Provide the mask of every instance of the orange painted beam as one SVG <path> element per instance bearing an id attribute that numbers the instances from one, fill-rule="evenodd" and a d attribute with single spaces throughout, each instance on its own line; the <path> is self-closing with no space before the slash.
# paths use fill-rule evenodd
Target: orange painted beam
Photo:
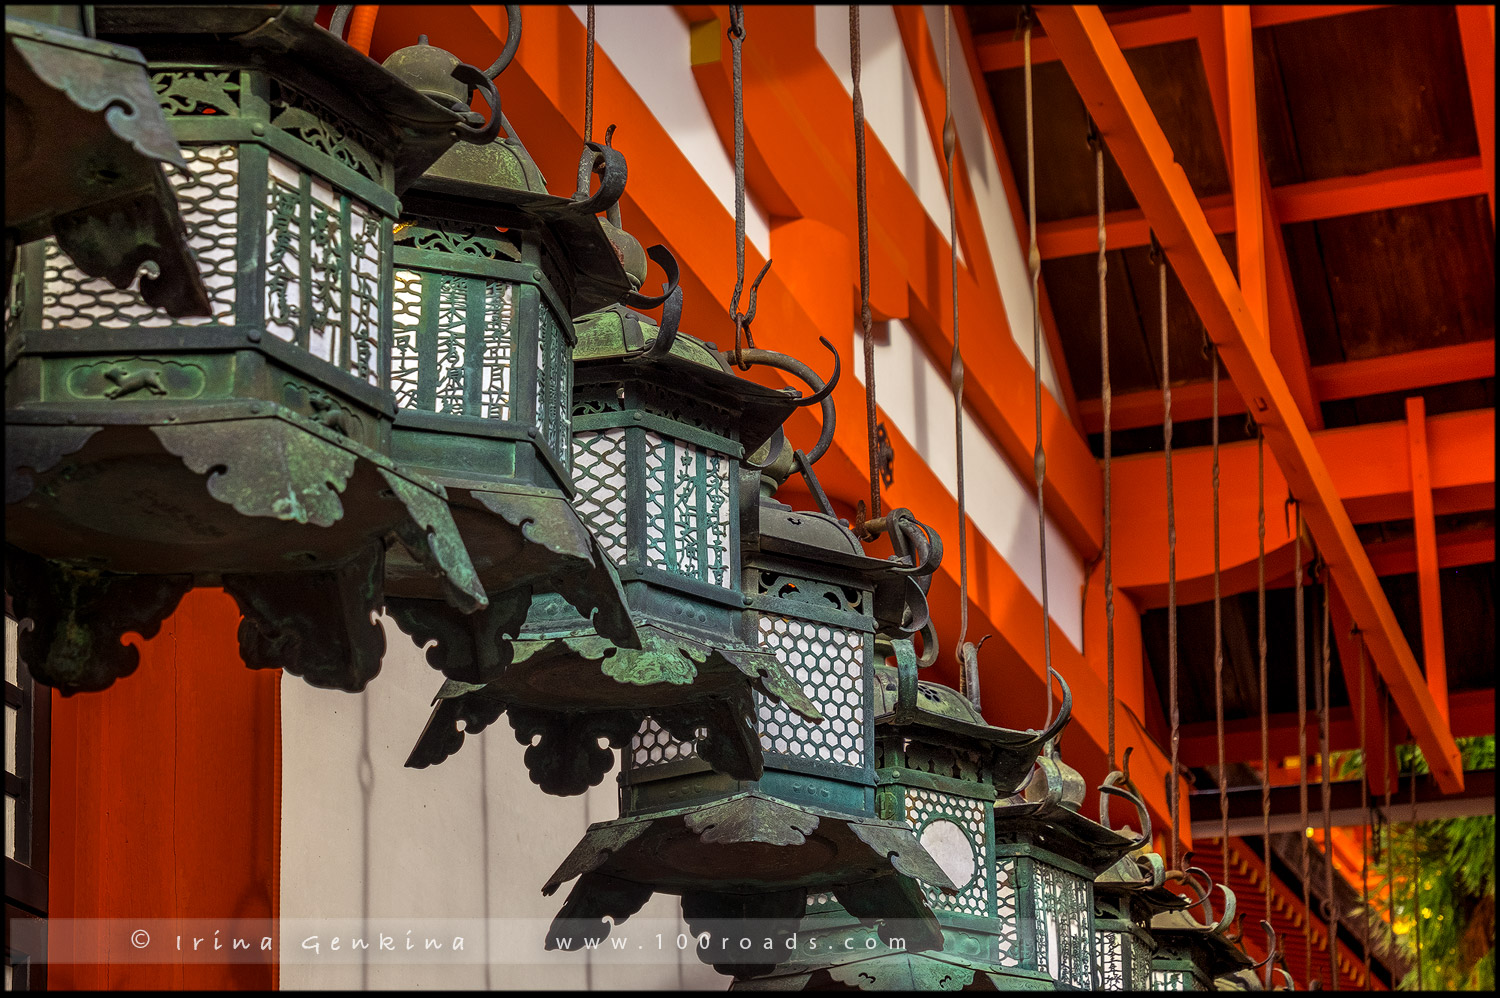
<path id="1" fill-rule="evenodd" d="M 1353 746 L 1358 746 L 1360 714 L 1362 707 L 1366 754 L 1365 778 L 1371 794 L 1382 794 L 1388 789 L 1395 791 L 1398 772 L 1393 746 L 1383 745 L 1383 692 L 1376 681 L 1367 650 L 1362 654 L 1361 635 L 1357 633 L 1342 593 L 1336 585 L 1332 587 L 1329 620 L 1337 645 L 1341 673 L 1349 698 Z M 1449 715 L 1449 725 L 1452 730 L 1452 719 Z"/>
<path id="2" fill-rule="evenodd" d="M 1227 132 L 1229 140 L 1226 159 L 1230 162 L 1236 222 L 1236 245 L 1239 283 L 1254 324 L 1268 336 L 1266 235 L 1262 222 L 1261 154 L 1256 103 L 1250 11 L 1249 6 L 1226 6 L 1219 9 L 1224 53 L 1223 69 L 1228 82 L 1224 100 L 1227 105 Z"/>
<path id="3" fill-rule="evenodd" d="M 1437 534 L 1437 562 L 1440 569 L 1495 562 L 1495 528 L 1491 526 Z M 1382 576 L 1417 573 L 1418 567 L 1415 537 L 1367 545 L 1366 549 L 1378 574 Z"/>
<path id="4" fill-rule="evenodd" d="M 1489 339 L 1312 367 L 1309 374 L 1314 394 L 1322 402 L 1396 392 L 1495 376 L 1495 341 Z M 1161 425 L 1161 395 L 1156 389 L 1113 396 L 1112 425 L 1121 430 Z M 1206 380 L 1173 387 L 1174 422 L 1209 418 L 1211 412 L 1210 383 Z M 1080 412 L 1085 433 L 1102 432 L 1102 403 L 1098 398 L 1080 401 Z M 1220 415 L 1239 414 L 1246 409 L 1234 385 L 1220 381 Z"/>
<path id="5" fill-rule="evenodd" d="M 1477 134 L 1493 225 L 1495 220 L 1495 178 L 1496 164 L 1494 151 L 1496 126 L 1494 5 L 1457 5 L 1456 9 Z"/>
<path id="6" fill-rule="evenodd" d="M 1038 13 L 1088 111 L 1092 114 L 1220 354 L 1227 370 L 1256 415 L 1269 449 L 1283 470 L 1330 571 L 1342 587 L 1356 623 L 1365 633 L 1375 662 L 1441 786 L 1449 793 L 1462 789 L 1463 775 L 1457 747 L 1423 680 L 1417 663 L 1357 536 L 1354 527 L 1269 344 L 1258 334 L 1242 295 L 1184 173 L 1099 9 L 1095 7 L 1042 7 Z"/>
<path id="7" fill-rule="evenodd" d="M 803 215 L 846 229 L 855 216 L 851 99 L 816 47 L 811 8 L 767 7 L 752 9 L 743 50 L 746 132 L 758 135 L 772 169 Z M 873 306 L 907 322 L 934 363 L 945 369 L 951 354 L 951 295 L 946 228 L 933 223 L 889 152 L 872 135 L 867 145 Z M 1001 302 L 965 268 L 959 274 L 960 309 L 976 330 L 985 330 L 965 359 L 969 377 L 966 404 L 1017 473 L 1030 478 L 1035 428 L 1031 369 L 1010 331 Z M 1066 408 L 1043 390 L 1043 435 L 1048 458 L 1047 509 L 1082 558 L 1093 558 L 1102 542 L 1102 484 L 1098 466 Z M 727 46 L 719 67 L 727 88 L 731 70 Z"/>
<path id="8" fill-rule="evenodd" d="M 1191 39 L 1197 35 L 1196 22 L 1189 12 L 1130 18 L 1128 14 L 1112 14 L 1107 21 L 1121 49 L 1139 48 Z M 1260 28 L 1380 8 L 1386 5 L 1272 5 L 1251 7 L 1251 28 Z M 1010 32 L 995 32 L 976 37 L 976 46 L 983 71 L 994 72 L 1022 67 L 1023 63 L 1021 43 L 1013 39 Z M 1056 50 L 1044 35 L 1033 36 L 1032 64 L 1054 61 L 1058 58 Z"/>
<path id="9" fill-rule="evenodd" d="M 1370 454 L 1404 454 L 1407 447 L 1406 427 L 1403 421 L 1319 431 L 1314 438 L 1345 509 L 1356 523 L 1412 517 L 1410 470 L 1406 461 L 1371 461 Z M 1143 610 L 1165 605 L 1166 553 L 1159 539 L 1166 530 L 1163 456 L 1143 453 L 1115 460 L 1113 494 L 1117 517 L 1127 518 L 1132 528 L 1115 532 L 1114 578 L 1117 588 L 1129 592 Z M 1442 514 L 1495 509 L 1493 410 L 1435 416 L 1426 422 L 1435 512 Z M 1179 599 L 1186 604 L 1212 598 L 1211 519 L 1207 514 L 1211 476 L 1211 451 L 1206 447 L 1174 449 L 1174 483 L 1177 505 Z M 1221 446 L 1221 541 L 1224 594 L 1253 591 L 1256 583 L 1256 443 L 1245 441 Z M 1271 585 L 1292 571 L 1291 533 L 1282 505 L 1289 488 L 1268 446 L 1265 482 L 1267 577 Z M 1386 556 L 1368 549 L 1372 564 Z M 1451 556 L 1443 547 L 1439 562 Z"/>
<path id="10" fill-rule="evenodd" d="M 1464 158 L 1386 169 L 1363 174 L 1286 185 L 1270 189 L 1270 202 L 1281 225 L 1313 221 L 1486 194 L 1494 172 L 1483 165 L 1482 157 Z M 1090 254 L 1096 251 L 1096 219 L 1090 215 L 1039 224 L 1038 243 L 1044 259 Z M 1113 249 L 1148 246 L 1150 227 L 1139 208 L 1109 213 L 1106 217 L 1108 243 Z M 1219 195 L 1199 199 L 1212 230 L 1217 234 L 1234 233 L 1236 225 L 1232 195 Z M 1219 8 L 1201 8 L 1215 13 Z"/>
<path id="11" fill-rule="evenodd" d="M 249 671 L 240 660 L 236 636 L 240 615 L 235 602 L 220 589 L 196 589 L 188 593 L 151 641 L 131 637 L 142 655 L 138 669 L 103 692 L 53 697 L 49 916 L 54 919 L 204 919 L 227 925 L 230 918 L 273 920 L 278 912 L 279 746 L 279 671 Z M 123 932 L 108 939 L 100 926 L 93 935 L 56 933 L 49 942 L 49 986 L 54 989 L 274 989 L 276 952 L 253 951 L 262 962 L 142 964 L 110 957 L 126 945 Z M 160 937 L 155 942 L 165 954 L 173 944 Z"/>
<path id="12" fill-rule="evenodd" d="M 1425 403 L 1419 395 L 1406 399 L 1406 409 L 1418 582 L 1424 667 L 1428 688 L 1439 711 L 1446 719 L 1448 715 L 1448 693 L 1434 508 L 1426 428 Z"/>

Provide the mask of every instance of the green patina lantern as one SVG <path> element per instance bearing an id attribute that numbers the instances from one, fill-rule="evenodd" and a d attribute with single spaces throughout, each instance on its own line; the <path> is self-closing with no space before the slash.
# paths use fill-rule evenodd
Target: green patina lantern
<path id="1" fill-rule="evenodd" d="M 1026 781 L 1044 744 L 1061 732 L 1071 713 L 1071 698 L 1065 687 L 1062 708 L 1047 731 L 1015 731 L 989 726 L 967 697 L 947 687 L 917 679 L 918 660 L 909 640 L 892 641 L 897 667 L 876 666 L 877 811 L 882 818 L 907 821 L 920 842 L 959 889 L 953 894 L 927 883 L 920 886 L 943 931 L 942 948 L 920 953 L 872 945 L 871 933 L 828 892 L 812 895 L 797 935 L 814 944 L 764 977 L 739 977 L 734 990 L 820 990 L 842 986 L 873 990 L 983 990 L 1010 986 L 1006 968 L 997 961 L 1002 935 L 1000 899 L 996 891 L 994 802 L 1010 796 Z M 936 642 L 926 635 L 923 643 L 925 659 L 935 659 Z"/>
<path id="2" fill-rule="evenodd" d="M 774 653 L 758 646 L 741 583 L 742 462 L 746 450 L 760 447 L 798 405 L 817 403 L 737 377 L 714 348 L 676 330 L 680 291 L 667 299 L 663 328 L 619 304 L 578 321 L 572 413 L 574 504 L 618 570 L 639 642 L 634 648 L 614 639 L 559 593 L 534 597 L 513 641 L 510 626 L 471 637 L 413 627 L 417 640 L 438 639 L 427 659 L 448 676 L 431 719 L 407 762 L 416 768 L 440 762 L 461 747 L 465 734 L 477 732 L 506 713 L 518 739 L 530 745 L 524 759 L 532 778 L 548 794 L 577 794 L 598 783 L 615 764 L 613 749 L 628 745 L 647 719 L 686 741 L 703 732 L 697 764 L 745 781 L 759 779 L 762 769 L 752 690 L 813 721 L 820 713 Z"/>
<path id="3" fill-rule="evenodd" d="M 6 8 L 6 281 L 13 279 L 19 246 L 48 236 L 78 271 L 123 290 L 131 285 L 144 265 L 155 270 L 140 277 L 140 296 L 149 304 L 175 318 L 210 315 L 208 296 L 187 239 L 176 197 L 162 167 L 186 168 L 181 152 L 158 104 L 140 51 L 93 38 L 94 6 L 10 6 Z M 6 369 L 16 361 L 25 336 L 7 319 Z"/>
<path id="4" fill-rule="evenodd" d="M 36 628 L 22 637 L 22 652 L 38 680 L 68 692 L 101 689 L 135 668 L 138 653 L 118 640 L 125 630 L 151 635 L 192 584 L 221 584 L 241 606 L 240 652 L 251 668 L 282 667 L 318 686 L 360 691 L 379 668 L 385 637 L 371 613 L 381 606 L 385 548 L 398 539 L 460 609 L 474 610 L 487 602 L 448 510 L 442 487 L 389 457 L 394 401 L 391 389 L 392 233 L 400 193 L 461 137 L 484 142 L 488 136 L 313 23 L 314 7 L 100 7 L 98 31 L 145 52 L 156 97 L 168 117 L 188 168 L 173 180 L 191 245 L 204 271 L 213 315 L 184 320 L 76 269 L 50 239 L 24 248 L 18 322 L 27 343 L 7 377 L 7 587 Z"/>
<path id="5" fill-rule="evenodd" d="M 1225 897 L 1224 917 L 1215 920 L 1211 897 L 1212 881 L 1202 870 L 1191 868 L 1186 875 L 1186 882 L 1198 891 L 1198 897 L 1187 905 L 1155 913 L 1151 920 L 1151 933 L 1156 945 L 1151 968 L 1151 989 L 1162 991 L 1199 991 L 1216 990 L 1216 979 L 1233 977 L 1242 971 L 1253 967 L 1253 961 L 1228 934 L 1236 912 L 1236 895 L 1226 884 L 1217 885 Z M 1192 907 L 1201 907 L 1206 920 L 1201 922 L 1190 913 Z"/>
<path id="6" fill-rule="evenodd" d="M 585 158 L 595 158 L 603 175 L 598 194 L 573 200 L 548 195 L 541 174 L 517 138 L 449 149 L 406 193 L 395 239 L 394 321 L 391 382 L 397 400 L 392 456 L 441 484 L 492 605 L 469 618 L 441 602 L 429 573 L 409 556 L 386 559 L 388 605 L 397 624 L 420 638 L 440 634 L 449 653 L 444 671 L 457 680 L 478 680 L 503 670 L 510 647 L 494 636 L 516 635 L 535 594 L 556 593 L 611 641 L 625 647 L 640 647 L 613 565 L 573 506 L 572 439 L 574 317 L 623 301 L 651 305 L 638 292 L 646 259 L 633 239 L 610 226 L 615 238 L 633 244 L 633 253 L 618 253 L 597 212 L 612 207 L 624 190 L 625 160 L 608 145 L 591 144 Z M 459 60 L 425 42 L 393 53 L 385 65 L 440 103 L 466 109 L 471 89 L 452 76 Z M 637 273 L 627 274 L 621 257 L 639 262 Z M 484 75 L 492 77 L 509 57 L 505 53 Z M 675 264 L 656 247 L 653 251 L 675 274 Z"/>
<path id="7" fill-rule="evenodd" d="M 902 509 L 884 518 L 899 554 L 888 561 L 867 556 L 847 526 L 825 512 L 794 511 L 769 495 L 797 466 L 816 496 L 823 496 L 810 467 L 832 439 L 832 404 L 826 402 L 823 438 L 811 456 L 792 450 L 780 433 L 769 442 L 759 467 L 746 468 L 741 489 L 748 502 L 744 563 L 744 619 L 764 652 L 775 656 L 823 717 L 817 725 L 761 695 L 745 722 L 764 760 L 758 780 L 713 771 L 704 750 L 717 732 L 691 739 L 654 719 L 643 724 L 623 755 L 620 819 L 594 825 L 542 889 L 549 895 L 570 879 L 578 878 L 547 938 L 549 948 L 560 938 L 597 938 L 641 907 L 654 892 L 679 894 L 687 924 L 707 941 L 697 955 L 725 974 L 765 974 L 779 961 L 731 946 L 743 926 L 778 942 L 795 933 L 811 894 L 830 893 L 855 917 L 889 937 L 893 923 L 912 950 L 941 946 L 941 932 L 915 880 L 952 892 L 956 889 L 904 822 L 877 812 L 874 731 L 877 633 L 903 640 L 927 624 L 925 581 L 937 565 L 941 550 L 936 537 Z M 806 367 L 762 351 L 746 351 L 746 361 L 784 367 L 817 386 Z"/>

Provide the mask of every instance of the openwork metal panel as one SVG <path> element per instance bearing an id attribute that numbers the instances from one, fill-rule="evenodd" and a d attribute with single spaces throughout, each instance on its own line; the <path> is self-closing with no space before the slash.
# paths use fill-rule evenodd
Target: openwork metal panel
<path id="1" fill-rule="evenodd" d="M 637 769 L 661 765 L 669 762 L 697 757 L 695 741 L 680 741 L 674 738 L 653 719 L 648 717 L 632 740 L 630 748 L 630 766 Z M 705 729 L 699 729 L 700 734 Z"/>
<path id="2" fill-rule="evenodd" d="M 106 328 L 151 327 L 174 325 L 230 324 L 235 322 L 239 165 L 235 146 L 182 146 L 187 172 L 166 170 L 178 199 L 180 211 L 209 296 L 214 316 L 174 320 L 163 310 L 150 308 L 133 288 L 116 289 L 104 278 L 91 278 L 75 267 L 51 237 L 46 238 L 41 326 L 45 329 L 101 326 Z"/>
<path id="3" fill-rule="evenodd" d="M 867 681 L 864 647 L 867 636 L 857 631 L 785 616 L 762 614 L 759 619 L 760 645 L 775 653 L 825 717 L 821 724 L 811 724 L 784 706 L 755 694 L 762 750 L 852 767 L 866 766 L 872 748 L 866 735 L 864 686 Z"/>
<path id="4" fill-rule="evenodd" d="M 1150 975 L 1150 990 L 1163 991 L 1189 991 L 1196 990 L 1191 973 L 1181 970 L 1151 970 Z"/>
<path id="5" fill-rule="evenodd" d="M 999 857 L 996 863 L 996 912 L 999 926 L 996 962 L 1005 967 L 1019 967 L 1021 963 L 1019 873 L 1018 861 L 1013 857 Z"/>
<path id="6" fill-rule="evenodd" d="M 731 588 L 730 461 L 723 454 L 676 439 L 645 431 L 645 464 L 647 485 L 646 506 L 646 564 L 723 588 Z"/>
<path id="7" fill-rule="evenodd" d="M 601 430 L 581 431 L 573 435 L 573 449 L 575 493 L 574 504 L 579 514 L 594 533 L 606 552 L 617 565 L 625 565 L 627 557 L 627 489 L 626 430 L 621 427 Z"/>
<path id="8" fill-rule="evenodd" d="M 1129 990 L 1148 990 L 1151 986 L 1151 956 L 1147 945 L 1133 934 L 1123 934 L 1131 954 Z"/>
<path id="9" fill-rule="evenodd" d="M 973 875 L 967 883 L 956 883 L 960 890 L 958 895 L 950 896 L 938 889 L 924 884 L 923 889 L 932 907 L 981 916 L 991 916 L 993 912 L 987 869 L 988 847 L 986 832 L 986 805 L 983 801 L 928 789 L 907 787 L 905 791 L 906 818 L 919 836 L 926 825 L 934 820 L 947 819 L 963 831 L 968 838 L 973 860 Z"/>
<path id="10" fill-rule="evenodd" d="M 515 288 L 510 282 L 412 268 L 395 271 L 393 322 L 392 385 L 400 407 L 500 420 L 511 419 L 515 338 L 514 306 Z"/>
<path id="11" fill-rule="evenodd" d="M 1060 982 L 1084 989 L 1092 988 L 1092 951 L 1091 900 L 1088 880 L 1044 863 L 1032 862 L 1033 889 L 1038 921 L 1045 933 L 1045 942 L 1038 938 L 1037 969 Z"/>
<path id="12" fill-rule="evenodd" d="M 566 468 L 570 464 L 571 452 L 568 443 L 571 425 L 573 367 L 570 347 L 563 330 L 544 302 L 539 308 L 540 316 L 537 351 L 536 423 L 541 441 L 551 449 Z"/>
<path id="13" fill-rule="evenodd" d="M 272 154 L 268 162 L 265 324 L 269 334 L 304 347 L 311 354 L 340 367 L 364 381 L 378 385 L 379 301 L 381 223 L 365 206 L 292 163 Z"/>
<path id="14" fill-rule="evenodd" d="M 1126 990 L 1126 959 L 1124 941 L 1125 933 L 1115 931 L 1101 930 L 1096 935 L 1096 956 L 1099 973 L 1099 986 L 1102 990 L 1111 991 Z"/>

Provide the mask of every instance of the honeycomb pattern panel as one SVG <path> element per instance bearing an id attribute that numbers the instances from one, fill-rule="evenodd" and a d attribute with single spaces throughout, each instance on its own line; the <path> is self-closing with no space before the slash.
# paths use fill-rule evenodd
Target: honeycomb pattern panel
<path id="1" fill-rule="evenodd" d="M 931 907 L 983 916 L 991 916 L 990 890 L 985 870 L 988 854 L 986 834 L 986 806 L 983 801 L 921 788 L 908 788 L 905 792 L 907 822 L 919 832 L 931 820 L 943 818 L 953 821 L 968 835 L 976 858 L 976 874 L 967 885 L 960 884 L 960 894 L 951 897 L 938 889 L 924 884 L 923 888 Z"/>
<path id="2" fill-rule="evenodd" d="M 630 748 L 631 768 L 641 769 L 660 765 L 682 759 L 696 758 L 696 740 L 682 741 L 676 739 L 653 719 L 647 717 L 632 740 Z M 706 732 L 701 728 L 696 732 L 700 737 Z"/>
<path id="3" fill-rule="evenodd" d="M 997 961 L 1002 967 L 1019 967 L 1021 962 L 1019 897 L 1017 888 L 1019 875 L 1017 863 L 1014 857 L 1000 857 L 996 863 L 996 909 L 999 926 L 999 937 L 997 941 Z"/>
<path id="4" fill-rule="evenodd" d="M 606 553 L 619 565 L 625 565 L 627 553 L 626 497 L 627 489 L 626 462 L 626 432 L 621 427 L 601 430 L 579 432 L 573 436 L 574 475 L 576 490 L 574 504 L 579 514 L 595 534 Z"/>
<path id="5" fill-rule="evenodd" d="M 774 653 L 825 716 L 821 724 L 811 723 L 757 693 L 756 700 L 761 745 L 764 751 L 861 768 L 869 762 L 872 750 L 866 731 L 864 635 L 856 631 L 779 615 L 764 614 L 759 617 L 759 645 Z"/>
<path id="6" fill-rule="evenodd" d="M 214 316 L 172 319 L 165 311 L 151 308 L 133 288 L 116 289 L 106 279 L 89 277 L 73 265 L 51 236 L 45 240 L 44 260 L 42 328 L 78 328 L 97 326 L 112 328 L 233 323 L 236 298 L 236 245 L 238 233 L 238 160 L 235 146 L 182 146 L 187 172 L 167 170 L 209 300 Z"/>

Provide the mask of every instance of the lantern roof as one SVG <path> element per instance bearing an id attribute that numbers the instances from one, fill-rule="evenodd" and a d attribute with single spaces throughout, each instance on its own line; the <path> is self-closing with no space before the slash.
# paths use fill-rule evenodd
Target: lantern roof
<path id="1" fill-rule="evenodd" d="M 771 437 L 796 408 L 800 395 L 795 389 L 774 390 L 735 375 L 713 345 L 684 333 L 676 333 L 667 350 L 656 353 L 659 328 L 649 317 L 617 303 L 580 319 L 575 327 L 578 339 L 574 354 L 578 382 L 606 380 L 611 377 L 632 380 L 647 377 L 738 413 L 734 426 L 746 454 L 753 451 Z"/>
<path id="2" fill-rule="evenodd" d="M 441 106 L 367 56 L 314 22 L 316 5 L 178 5 L 128 6 L 98 5 L 94 14 L 97 36 L 139 48 L 149 61 L 200 62 L 210 66 L 239 62 L 268 71 L 311 98 L 347 115 L 354 125 L 384 143 L 394 157 L 394 190 L 399 195 L 454 145 L 465 117 Z"/>

